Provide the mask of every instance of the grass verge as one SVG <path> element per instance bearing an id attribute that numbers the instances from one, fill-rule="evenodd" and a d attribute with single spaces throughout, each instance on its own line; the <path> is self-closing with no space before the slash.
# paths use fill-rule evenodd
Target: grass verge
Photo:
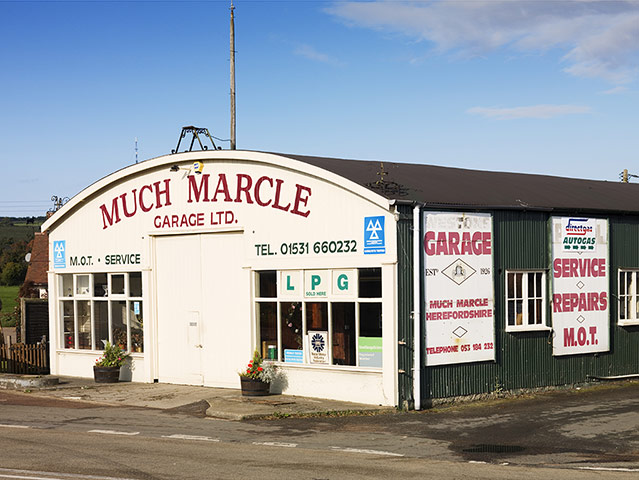
<path id="1" fill-rule="evenodd" d="M 17 299 L 19 291 L 20 286 L 0 286 L 0 300 L 2 303 L 2 309 L 0 312 L 0 321 L 2 322 L 2 326 L 15 326 L 7 324 L 9 315 L 12 313 L 17 305 Z M 11 323 L 15 323 L 12 320 Z"/>

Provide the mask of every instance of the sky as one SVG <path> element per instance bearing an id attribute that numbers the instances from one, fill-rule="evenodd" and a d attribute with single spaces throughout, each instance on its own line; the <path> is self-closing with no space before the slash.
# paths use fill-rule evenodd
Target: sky
<path id="1" fill-rule="evenodd" d="M 356 159 L 414 163 L 616 181 L 624 168 L 639 176 L 639 1 L 555 0 L 516 1 L 512 0 L 359 1 L 235 0 L 237 149 Z M 218 145 L 228 150 L 230 133 L 229 38 L 230 1 L 115 1 L 0 0 L 0 216 L 42 215 L 53 206 L 51 196 L 72 197 L 96 181 L 136 161 L 136 137 L 139 161 L 171 153 L 184 125 L 208 128 Z"/>

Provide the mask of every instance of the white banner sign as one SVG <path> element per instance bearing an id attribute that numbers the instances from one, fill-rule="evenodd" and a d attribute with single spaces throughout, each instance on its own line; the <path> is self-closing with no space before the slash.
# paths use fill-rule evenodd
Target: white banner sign
<path id="1" fill-rule="evenodd" d="M 553 284 L 552 317 L 554 333 L 553 344 L 553 355 L 567 355 L 609 351 L 608 238 L 608 227 L 607 220 L 601 219 L 566 217 L 552 217 L 552 262 Z"/>
<path id="2" fill-rule="evenodd" d="M 494 308 L 492 238 L 492 218 L 490 214 L 468 213 L 428 213 L 424 214 L 424 239 L 426 352 L 426 362 L 427 366 L 436 365 L 494 360 Z"/>
<path id="3" fill-rule="evenodd" d="M 308 331 L 309 353 L 309 359 L 311 364 L 329 364 L 328 347 L 328 331 Z"/>

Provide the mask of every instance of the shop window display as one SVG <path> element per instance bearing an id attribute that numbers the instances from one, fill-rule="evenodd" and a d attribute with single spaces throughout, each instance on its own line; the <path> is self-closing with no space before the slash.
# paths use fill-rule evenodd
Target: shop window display
<path id="1" fill-rule="evenodd" d="M 381 267 L 345 270 L 281 271 L 255 271 L 255 314 L 263 357 L 291 364 L 322 364 L 340 366 L 381 368 L 382 306 Z M 305 290 L 316 287 L 319 281 L 334 285 L 316 293 L 322 300 L 307 298 L 313 295 Z M 319 350 L 321 355 L 311 355 L 310 348 Z M 310 335 L 320 341 L 311 345 Z M 313 277 L 305 285 L 303 279 Z"/>
<path id="2" fill-rule="evenodd" d="M 141 272 L 123 273 L 61 274 L 58 281 L 62 326 L 62 347 L 66 349 L 103 350 L 107 341 L 120 346 L 130 352 L 143 352 L 142 279 Z"/>

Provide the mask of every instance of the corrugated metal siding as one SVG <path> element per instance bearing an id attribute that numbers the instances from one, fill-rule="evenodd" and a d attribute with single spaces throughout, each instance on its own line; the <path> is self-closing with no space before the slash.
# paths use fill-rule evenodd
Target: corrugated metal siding
<path id="1" fill-rule="evenodd" d="M 546 344 L 547 334 L 531 333 L 513 335 L 504 333 L 503 321 L 505 305 L 504 296 L 505 269 L 547 269 L 549 264 L 548 257 L 547 214 L 539 212 L 525 213 L 513 211 L 493 212 L 493 269 L 496 325 L 495 334 L 496 362 L 487 362 L 430 367 L 430 395 L 435 398 L 485 393 L 502 389 L 512 389 L 531 384 L 538 385 L 544 375 L 537 366 L 544 368 L 542 357 L 548 354 L 550 346 Z"/>
<path id="2" fill-rule="evenodd" d="M 398 338 L 400 342 L 398 346 L 398 374 L 399 406 L 410 408 L 414 407 L 412 374 L 414 353 L 413 344 L 413 323 L 412 318 L 413 298 L 413 220 L 412 207 L 400 204 L 398 211 L 400 215 L 397 232 L 398 258 L 398 267 L 397 271 L 398 277 L 397 293 L 398 297 Z"/>
<path id="3" fill-rule="evenodd" d="M 633 373 L 639 373 L 639 326 L 625 327 L 616 326 L 618 315 L 618 301 L 616 295 L 618 291 L 618 269 L 623 268 L 639 269 L 639 218 L 632 216 L 614 216 L 609 219 L 610 245 L 610 261 L 611 293 L 610 297 L 612 330 L 611 343 L 614 354 L 614 360 L 609 367 L 609 375 L 617 375 Z"/>
<path id="4" fill-rule="evenodd" d="M 549 366 L 548 362 L 552 354 L 551 338 L 547 332 L 519 332 L 515 334 L 505 332 L 505 289 L 506 269 L 525 269 L 548 270 L 550 263 L 548 214 L 540 212 L 493 212 L 495 240 L 494 252 L 495 274 L 496 338 L 498 351 L 494 389 L 513 389 L 545 385 Z M 551 312 L 547 309 L 547 316 Z"/>
<path id="5" fill-rule="evenodd" d="M 639 327 L 617 327 L 617 303 L 616 299 L 618 268 L 639 268 L 639 219 L 629 216 L 609 217 L 610 244 L 609 250 L 610 306 L 611 350 L 606 353 L 552 357 L 552 339 L 548 332 L 527 332 L 505 333 L 505 302 L 504 281 L 506 269 L 548 269 L 548 285 L 551 281 L 550 258 L 550 214 L 539 212 L 495 211 L 493 215 L 494 240 L 495 318 L 496 361 L 425 368 L 424 383 L 429 387 L 424 391 L 424 397 L 439 398 L 484 393 L 501 390 L 572 384 L 586 381 L 588 375 L 604 376 L 639 373 Z M 547 315 L 552 315 L 549 301 Z"/>

